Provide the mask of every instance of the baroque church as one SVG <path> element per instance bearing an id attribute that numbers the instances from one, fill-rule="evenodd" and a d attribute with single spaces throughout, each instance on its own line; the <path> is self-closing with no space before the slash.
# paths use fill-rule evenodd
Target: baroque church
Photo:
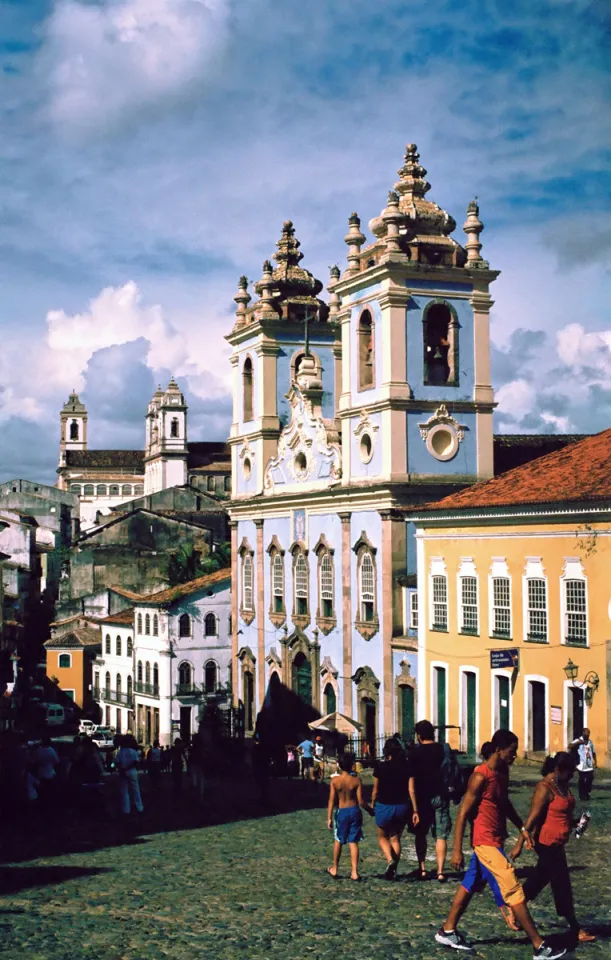
<path id="1" fill-rule="evenodd" d="M 172 377 L 165 391 L 159 386 L 150 402 L 146 413 L 144 450 L 88 450 L 88 414 L 85 406 L 73 390 L 60 413 L 60 449 L 57 486 L 78 495 L 81 529 L 86 530 L 97 523 L 98 514 L 107 515 L 119 505 L 153 495 L 169 488 L 187 486 L 224 499 L 229 497 L 231 480 L 229 450 L 224 442 L 189 442 L 187 436 L 187 403 L 176 381 Z"/>
<path id="2" fill-rule="evenodd" d="M 323 714 L 338 710 L 360 721 L 369 742 L 395 731 L 411 731 L 418 712 L 419 649 L 416 539 L 411 518 L 416 508 L 548 451 L 573 438 L 493 437 L 494 396 L 490 377 L 490 286 L 499 274 L 482 256 L 480 211 L 475 200 L 468 204 L 462 244 L 453 237 L 456 221 L 427 196 L 430 188 L 416 146 L 410 143 L 383 211 L 368 224 L 373 238 L 368 244 L 356 212 L 349 217 L 346 267 L 331 267 L 328 303 L 320 298 L 322 283 L 300 265 L 303 257 L 292 222 L 285 222 L 272 263 L 266 260 L 252 297 L 245 276 L 239 282 L 234 326 L 228 335 L 234 378 L 231 434 L 232 498 L 229 509 L 232 543 L 233 686 L 244 707 L 246 728 L 252 730 L 269 686 L 282 683 Z"/>

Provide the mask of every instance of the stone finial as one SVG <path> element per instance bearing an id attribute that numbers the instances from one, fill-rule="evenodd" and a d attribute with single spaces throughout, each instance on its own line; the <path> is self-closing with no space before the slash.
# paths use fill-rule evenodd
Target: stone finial
<path id="1" fill-rule="evenodd" d="M 277 244 L 277 252 L 273 254 L 273 259 L 277 262 L 279 266 L 284 265 L 287 270 L 291 267 L 297 266 L 304 256 L 300 249 L 300 242 L 295 236 L 295 229 L 292 221 L 288 220 L 283 223 L 281 237 Z"/>
<path id="2" fill-rule="evenodd" d="M 403 196 L 412 197 L 423 197 L 430 189 L 430 185 L 425 179 L 427 171 L 419 162 L 420 158 L 416 144 L 411 143 L 406 146 L 403 166 L 398 171 L 400 181 L 395 185 L 395 189 Z"/>
<path id="3" fill-rule="evenodd" d="M 351 274 L 359 272 L 360 268 L 360 252 L 362 244 L 365 242 L 366 238 L 360 229 L 361 220 L 356 212 L 353 212 L 349 218 L 349 230 L 344 239 L 349 248 L 347 257 L 348 265 L 347 272 Z"/>
<path id="4" fill-rule="evenodd" d="M 335 289 L 340 277 L 340 271 L 339 266 L 335 265 L 330 268 L 330 280 L 327 289 L 330 295 L 329 302 L 329 316 L 331 320 L 336 317 L 339 311 L 341 305 L 341 301 L 339 295 Z"/>
<path id="5" fill-rule="evenodd" d="M 386 236 L 385 238 L 386 250 L 388 254 L 393 254 L 402 253 L 399 238 L 399 224 L 403 218 L 399 206 L 399 197 L 398 193 L 394 191 L 390 191 L 387 200 L 387 205 L 381 216 L 386 226 Z"/>
<path id="6" fill-rule="evenodd" d="M 274 306 L 272 293 L 273 279 L 272 273 L 273 273 L 271 261 L 267 260 L 263 262 L 262 277 L 259 282 L 260 296 L 260 300 L 257 306 L 257 315 L 258 319 L 278 320 L 278 314 Z"/>
<path id="7" fill-rule="evenodd" d="M 246 276 L 240 276 L 238 283 L 238 290 L 233 299 L 237 303 L 236 318 L 236 322 L 237 326 L 243 326 L 246 322 L 246 312 L 248 304 L 251 300 L 251 296 L 248 292 L 248 280 Z"/>
<path id="8" fill-rule="evenodd" d="M 479 239 L 480 234 L 485 227 L 479 218 L 479 206 L 476 198 L 469 203 L 467 210 L 467 217 L 462 229 L 467 235 L 467 241 L 464 246 L 467 252 L 467 267 L 477 264 L 478 265 L 485 263 L 481 255 L 482 244 Z"/>

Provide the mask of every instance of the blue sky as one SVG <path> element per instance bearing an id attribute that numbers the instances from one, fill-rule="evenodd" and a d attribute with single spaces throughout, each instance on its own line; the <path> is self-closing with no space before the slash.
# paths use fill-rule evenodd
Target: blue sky
<path id="1" fill-rule="evenodd" d="M 293 218 L 308 267 L 326 283 L 330 263 L 344 263 L 347 216 L 356 208 L 365 224 L 382 209 L 407 141 L 417 142 L 432 185 L 431 196 L 462 223 L 466 205 L 477 194 L 485 224 L 484 255 L 503 273 L 494 286 L 493 369 L 497 398 L 496 431 L 594 431 L 611 425 L 611 371 L 610 74 L 611 8 L 606 0 L 478 0 L 384 0 L 332 0 L 0 0 L 0 293 L 0 429 L 3 441 L 0 479 L 21 476 L 54 482 L 57 456 L 59 409 L 74 385 L 88 404 L 91 447 L 141 447 L 145 407 L 157 383 L 176 374 L 189 399 L 191 439 L 223 439 L 230 421 L 229 370 L 224 334 L 230 326 L 237 276 L 260 277 L 262 260 L 273 252 L 283 219 Z"/>

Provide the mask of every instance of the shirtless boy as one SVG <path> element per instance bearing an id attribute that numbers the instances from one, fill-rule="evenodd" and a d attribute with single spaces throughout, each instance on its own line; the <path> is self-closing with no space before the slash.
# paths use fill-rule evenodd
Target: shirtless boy
<path id="1" fill-rule="evenodd" d="M 363 800 L 361 779 L 351 773 L 355 760 L 354 755 L 345 752 L 338 759 L 340 774 L 331 778 L 328 808 L 328 828 L 333 829 L 335 808 L 335 839 L 333 851 L 333 866 L 326 868 L 329 875 L 336 879 L 343 845 L 348 843 L 351 857 L 351 879 L 356 882 L 361 880 L 358 870 L 359 856 L 359 843 L 362 838 L 362 807 L 371 814 L 372 810 Z"/>

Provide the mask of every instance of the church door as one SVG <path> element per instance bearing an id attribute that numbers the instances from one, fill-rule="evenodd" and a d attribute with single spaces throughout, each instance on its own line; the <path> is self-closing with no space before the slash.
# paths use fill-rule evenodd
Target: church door
<path id="1" fill-rule="evenodd" d="M 415 718 L 415 692 L 412 686 L 403 685 L 399 687 L 399 726 L 401 734 L 404 740 L 409 741 L 413 738 L 414 734 Z"/>
<path id="2" fill-rule="evenodd" d="M 304 654 L 300 652 L 296 656 L 293 662 L 292 679 L 292 689 L 306 704 L 312 704 L 312 674 L 311 665 L 308 659 Z"/>

